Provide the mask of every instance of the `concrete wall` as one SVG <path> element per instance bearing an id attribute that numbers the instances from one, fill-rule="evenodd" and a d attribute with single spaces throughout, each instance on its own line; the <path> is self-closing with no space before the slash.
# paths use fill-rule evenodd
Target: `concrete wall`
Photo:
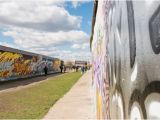
<path id="1" fill-rule="evenodd" d="M 91 42 L 93 70 L 93 86 L 95 89 L 95 99 L 97 118 L 128 118 L 134 119 L 137 118 L 156 118 L 160 119 L 160 114 L 156 111 L 160 111 L 160 54 L 159 56 L 160 50 L 160 1 L 112 1 L 100 0 L 98 4 L 96 12 L 95 24 L 92 23 L 93 27 Z"/>
<path id="2" fill-rule="evenodd" d="M 49 66 L 48 67 L 48 73 L 55 72 L 59 71 L 59 67 L 61 62 L 60 61 L 59 59 L 56 59 L 49 57 L 41 55 L 28 52 L 18 50 L 2 46 L 0 46 L 0 81 L 9 80 L 11 80 L 21 78 L 30 77 L 38 75 L 44 74 L 44 72 L 43 70 L 45 65 Z"/>
<path id="3" fill-rule="evenodd" d="M 96 96 L 95 101 L 96 102 L 97 118 L 101 119 L 102 118 L 108 118 L 109 116 L 108 101 L 109 96 L 108 92 L 109 86 L 109 81 L 107 75 L 107 61 L 106 57 L 107 53 L 106 48 L 107 38 L 108 40 L 107 36 L 106 31 L 107 33 L 105 20 L 106 22 L 105 17 L 106 11 L 102 9 L 104 9 L 104 4 L 101 0 L 100 2 L 99 0 L 98 5 L 96 19 L 96 21 L 94 27 L 94 31 L 92 45 L 91 44 L 92 49 L 92 53 L 93 59 L 92 57 L 93 69 L 93 79 Z"/>

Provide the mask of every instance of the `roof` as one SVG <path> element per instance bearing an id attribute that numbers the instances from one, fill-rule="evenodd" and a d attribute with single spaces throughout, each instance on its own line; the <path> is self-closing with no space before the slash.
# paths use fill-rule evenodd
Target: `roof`
<path id="1" fill-rule="evenodd" d="M 4 51 L 11 52 L 15 53 L 22 54 L 30 56 L 38 56 L 47 57 L 49 59 L 53 59 L 53 57 L 51 57 L 43 55 L 30 52 L 25 51 L 12 48 L 0 45 L 0 51 Z M 55 58 L 54 57 L 54 59 L 55 59 Z"/>

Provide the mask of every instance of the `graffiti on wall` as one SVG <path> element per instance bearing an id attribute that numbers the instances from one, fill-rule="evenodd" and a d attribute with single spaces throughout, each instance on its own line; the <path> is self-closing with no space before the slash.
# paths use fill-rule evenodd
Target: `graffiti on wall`
<path id="1" fill-rule="evenodd" d="M 94 30 L 94 34 L 92 46 L 94 48 L 92 51 L 93 59 L 92 57 L 93 65 L 93 81 L 95 86 L 96 92 L 96 99 L 95 97 L 96 103 L 96 110 L 97 118 L 100 119 L 105 119 L 109 117 L 109 113 L 108 109 L 109 103 L 108 105 L 109 93 L 108 91 L 109 87 L 109 83 L 107 75 L 108 71 L 107 73 L 106 52 L 107 54 L 106 44 L 107 40 L 106 31 L 107 33 L 105 25 L 106 23 L 105 17 L 104 17 L 106 13 L 104 13 L 103 9 L 101 9 L 103 4 L 100 3 L 99 6 L 102 6 L 100 7 L 98 7 L 98 12 L 101 13 L 96 15 L 98 15 L 96 21 Z M 100 18 L 102 19 L 97 19 Z"/>
<path id="2" fill-rule="evenodd" d="M 58 71 L 59 60 L 58 59 L 54 61 L 54 59 L 50 59 L 44 58 L 41 56 L 31 56 L 23 54 L 10 52 L 6 51 L 0 51 L 0 80 L 7 80 L 19 78 L 30 76 L 42 74 L 43 73 L 43 69 L 45 65 L 47 65 L 49 72 L 56 71 Z"/>
<path id="3" fill-rule="evenodd" d="M 160 69 L 159 40 L 160 20 L 159 22 L 160 14 L 160 2 L 155 0 L 152 4 L 147 1 L 137 2 L 139 1 L 109 1 L 103 0 L 98 2 L 96 17 L 96 21 L 94 27 L 94 32 L 91 47 L 92 45 L 93 81 L 93 85 L 95 89 L 95 99 L 97 115 L 97 119 L 160 119 L 159 111 L 160 103 Z"/>
<path id="4" fill-rule="evenodd" d="M 54 69 L 59 71 L 61 63 L 62 62 L 58 59 L 55 59 L 53 62 L 53 67 Z"/>
<path id="5" fill-rule="evenodd" d="M 29 66 L 31 62 L 31 60 L 27 59 L 25 60 L 23 57 L 23 55 L 15 53 L 7 52 L 2 52 L 1 50 L 0 55 L 0 63 L 1 61 L 0 70 L 0 77 L 4 77 L 3 78 L 7 77 L 11 77 L 12 75 L 16 76 L 19 75 L 23 75 L 30 74 L 31 72 L 31 68 Z"/>

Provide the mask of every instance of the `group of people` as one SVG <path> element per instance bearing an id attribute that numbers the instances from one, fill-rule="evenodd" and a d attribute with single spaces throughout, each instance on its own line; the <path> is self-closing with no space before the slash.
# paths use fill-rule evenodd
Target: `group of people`
<path id="1" fill-rule="evenodd" d="M 46 64 L 43 69 L 43 70 L 45 74 L 43 75 L 47 76 L 48 72 L 48 68 Z M 60 66 L 61 73 L 64 72 L 66 72 L 66 67 L 64 66 Z"/>
<path id="2" fill-rule="evenodd" d="M 87 71 L 87 66 L 81 66 L 81 74 L 82 74 Z M 66 68 L 63 64 L 63 66 L 60 66 L 60 70 L 62 74 L 63 71 L 65 74 L 66 70 Z M 43 68 L 45 75 L 45 77 L 48 73 L 48 68 L 46 64 L 44 68 L 44 70 Z M 74 66 L 73 68 L 77 73 L 79 69 L 79 67 L 78 66 Z"/>
<path id="3" fill-rule="evenodd" d="M 82 74 L 87 71 L 87 67 L 85 66 L 81 66 L 81 74 Z"/>
<path id="4" fill-rule="evenodd" d="M 78 72 L 79 68 L 81 69 L 81 74 L 82 74 L 88 70 L 87 66 L 80 66 L 82 67 L 78 66 L 73 66 L 74 71 Z"/>
<path id="5" fill-rule="evenodd" d="M 74 71 L 78 72 L 79 67 L 78 66 L 74 66 L 71 68 L 75 70 Z"/>

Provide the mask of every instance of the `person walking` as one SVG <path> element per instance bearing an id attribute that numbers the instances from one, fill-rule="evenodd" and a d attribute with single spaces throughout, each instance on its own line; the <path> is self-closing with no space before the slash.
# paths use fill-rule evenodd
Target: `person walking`
<path id="1" fill-rule="evenodd" d="M 44 71 L 46 77 L 48 73 L 48 71 L 47 64 L 46 66 L 45 64 Z"/>
<path id="2" fill-rule="evenodd" d="M 83 74 L 83 71 L 81 66 L 81 74 Z"/>
<path id="3" fill-rule="evenodd" d="M 64 74 L 66 71 L 66 67 L 64 65 Z"/>
<path id="4" fill-rule="evenodd" d="M 61 72 L 62 74 L 63 68 L 62 64 L 60 67 Z"/>
<path id="5" fill-rule="evenodd" d="M 76 72 L 78 72 L 78 66 L 76 66 Z"/>
<path id="6" fill-rule="evenodd" d="M 81 74 L 85 73 L 84 72 L 84 67 L 82 65 L 81 70 Z"/>

